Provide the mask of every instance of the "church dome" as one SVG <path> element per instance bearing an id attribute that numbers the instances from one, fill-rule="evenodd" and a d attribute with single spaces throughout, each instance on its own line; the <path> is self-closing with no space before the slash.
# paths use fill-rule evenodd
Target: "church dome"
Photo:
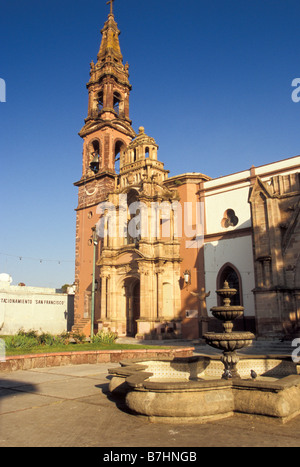
<path id="1" fill-rule="evenodd" d="M 148 147 L 152 146 L 156 148 L 156 150 L 158 149 L 158 145 L 156 143 L 155 139 L 147 135 L 146 136 L 145 130 L 143 126 L 142 125 L 139 129 L 139 133 L 135 139 L 130 143 L 129 148 L 133 149 L 137 147 L 138 146 L 148 146 Z"/>

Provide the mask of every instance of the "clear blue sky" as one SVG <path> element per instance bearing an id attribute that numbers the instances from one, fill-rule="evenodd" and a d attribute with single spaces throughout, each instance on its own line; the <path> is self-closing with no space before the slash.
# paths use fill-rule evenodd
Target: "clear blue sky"
<path id="1" fill-rule="evenodd" d="M 124 60 L 130 63 L 130 80 L 133 87 L 130 103 L 130 113 L 135 131 L 143 124 L 147 134 L 155 138 L 160 147 L 159 156 L 173 175 L 195 171 L 216 177 L 300 154 L 300 105 L 291 100 L 293 78 L 300 77 L 300 1 L 294 0 L 115 0 L 115 17 L 121 31 L 120 42 Z M 0 187 L 1 218 L 0 241 L 0 272 L 10 273 L 15 283 L 24 282 L 28 285 L 57 287 L 74 281 L 75 213 L 78 192 L 72 183 L 81 178 L 82 141 L 78 135 L 87 113 L 87 91 L 85 86 L 89 78 L 89 62 L 96 59 L 101 39 L 100 30 L 107 18 L 109 8 L 104 0 L 0 0 L 0 77 L 7 82 L 7 103 L 0 103 L 0 144 L 1 164 Z"/>

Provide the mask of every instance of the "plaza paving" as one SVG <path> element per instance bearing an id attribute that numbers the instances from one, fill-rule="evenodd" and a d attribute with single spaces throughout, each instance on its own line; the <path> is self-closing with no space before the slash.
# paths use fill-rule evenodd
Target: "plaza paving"
<path id="1" fill-rule="evenodd" d="M 119 364 L 99 364 L 93 365 L 66 366 L 0 374 L 0 447 L 90 447 L 115 448 L 123 447 L 140 448 L 177 448 L 210 447 L 246 447 L 250 446 L 273 447 L 300 447 L 300 416 L 284 425 L 274 420 L 239 415 L 220 421 L 215 421 L 200 425 L 166 425 L 154 424 L 126 412 L 122 402 L 111 399 L 108 393 L 108 369 Z"/>

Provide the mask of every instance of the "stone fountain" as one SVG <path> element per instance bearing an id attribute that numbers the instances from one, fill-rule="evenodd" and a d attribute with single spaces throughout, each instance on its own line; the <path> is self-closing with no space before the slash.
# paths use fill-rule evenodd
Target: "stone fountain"
<path id="1" fill-rule="evenodd" d="M 230 288 L 228 282 L 225 281 L 223 288 L 217 291 L 217 294 L 223 298 L 223 305 L 214 307 L 211 309 L 213 316 L 219 320 L 223 321 L 223 333 L 209 332 L 204 334 L 204 338 L 209 346 L 224 351 L 221 360 L 225 367 L 225 368 L 222 378 L 227 379 L 236 378 L 240 378 L 237 369 L 237 365 L 240 359 L 237 353 L 237 350 L 251 346 L 255 337 L 255 335 L 249 332 L 233 332 L 234 323 L 232 322 L 237 318 L 242 317 L 244 313 L 244 307 L 241 306 L 231 305 L 231 299 L 237 293 L 237 289 Z"/>
<path id="2" fill-rule="evenodd" d="M 231 299 L 238 292 L 225 282 L 224 287 L 216 292 L 223 300 L 223 305 L 211 308 L 213 316 L 223 322 L 223 332 L 206 332 L 204 336 L 208 345 L 223 351 L 222 355 L 214 355 L 200 354 L 185 358 L 166 357 L 162 358 L 151 358 L 151 352 L 149 358 L 121 362 L 121 366 L 109 370 L 110 377 L 109 390 L 112 396 L 123 397 L 127 408 L 135 415 L 142 416 L 153 422 L 166 423 L 203 423 L 232 416 L 236 413 L 272 417 L 285 423 L 300 414 L 300 363 L 294 362 L 290 355 L 283 356 L 251 355 L 238 355 L 237 351 L 251 345 L 256 336 L 249 332 L 233 332 L 233 321 L 244 314 L 243 306 L 231 305 Z M 201 298 L 206 294 L 201 293 Z"/>

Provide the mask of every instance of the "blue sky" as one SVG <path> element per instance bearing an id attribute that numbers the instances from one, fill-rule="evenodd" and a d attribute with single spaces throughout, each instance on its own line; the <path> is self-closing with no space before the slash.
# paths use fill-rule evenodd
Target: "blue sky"
<path id="1" fill-rule="evenodd" d="M 300 154 L 300 103 L 296 104 L 291 99 L 293 79 L 300 77 L 299 24 L 300 0 L 115 0 L 115 17 L 121 31 L 120 42 L 124 60 L 129 62 L 131 83 L 130 114 L 135 131 L 143 124 L 147 134 L 155 138 L 160 147 L 159 156 L 173 175 L 188 172 L 202 172 L 213 178 Z M 10 273 L 15 283 L 24 282 L 28 285 L 57 287 L 74 281 L 75 213 L 78 192 L 72 183 L 81 178 L 82 141 L 78 135 L 87 113 L 87 91 L 85 86 L 89 78 L 89 63 L 96 58 L 101 39 L 100 33 L 109 11 L 106 0 L 9 0 L 0 0 L 0 78 L 5 80 L 7 88 L 7 102 L 0 104 L 0 153 L 1 157 L 0 188 L 1 221 L 0 236 L 0 272 Z"/>

